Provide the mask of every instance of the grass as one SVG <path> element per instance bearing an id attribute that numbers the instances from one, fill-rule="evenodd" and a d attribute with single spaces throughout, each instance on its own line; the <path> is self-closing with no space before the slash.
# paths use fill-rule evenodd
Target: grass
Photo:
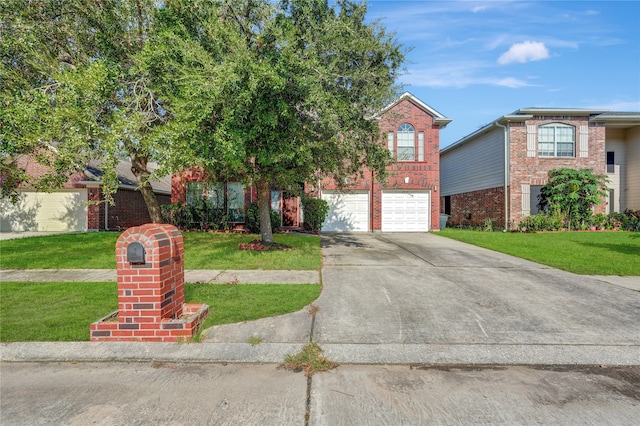
<path id="1" fill-rule="evenodd" d="M 285 358 L 284 367 L 296 371 L 304 371 L 305 376 L 309 377 L 317 372 L 326 371 L 337 367 L 338 364 L 328 359 L 324 355 L 323 350 L 316 341 L 312 341 L 303 348 L 298 354 L 288 355 Z"/>
<path id="2" fill-rule="evenodd" d="M 0 282 L 0 342 L 33 341 L 89 341 L 89 324 L 117 310 L 117 284 L 112 282 L 32 283 Z M 210 305 L 210 313 L 204 323 L 203 329 L 215 325 L 245 321 L 298 311 L 318 297 L 321 289 L 320 285 L 273 285 L 239 284 L 231 285 L 185 284 L 185 297 L 188 302 L 200 302 Z"/>
<path id="3" fill-rule="evenodd" d="M 295 250 L 262 252 L 239 250 L 238 245 L 243 242 L 250 242 L 259 236 L 247 234 L 184 232 L 185 246 L 185 269 L 241 270 L 250 269 L 318 270 L 321 266 L 321 258 L 319 237 L 308 235 L 278 234 L 274 236 L 275 242 L 291 246 Z M 115 245 L 120 233 L 106 232 L 94 233 L 70 234 L 38 237 L 1 241 L 0 246 L 0 267 L 11 269 L 115 269 Z"/>
<path id="4" fill-rule="evenodd" d="M 560 232 L 538 233 L 516 233 L 488 232 L 452 229 L 448 228 L 440 232 L 439 235 L 529 260 L 549 266 L 578 274 L 597 275 L 640 276 L 640 234 L 628 232 Z"/>

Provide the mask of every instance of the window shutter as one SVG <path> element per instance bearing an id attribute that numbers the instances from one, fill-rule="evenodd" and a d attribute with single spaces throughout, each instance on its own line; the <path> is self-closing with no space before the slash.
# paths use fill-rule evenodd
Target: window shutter
<path id="1" fill-rule="evenodd" d="M 579 145 L 579 156 L 585 158 L 583 157 L 588 157 L 588 126 L 580 126 Z"/>
<path id="2" fill-rule="evenodd" d="M 521 203 L 522 211 L 522 215 L 525 216 L 529 216 L 531 212 L 530 199 L 530 185 L 528 184 L 522 184 L 521 188 L 522 196 Z"/>
<path id="3" fill-rule="evenodd" d="M 527 157 L 535 157 L 537 149 L 536 148 L 536 126 L 534 125 L 527 125 Z"/>

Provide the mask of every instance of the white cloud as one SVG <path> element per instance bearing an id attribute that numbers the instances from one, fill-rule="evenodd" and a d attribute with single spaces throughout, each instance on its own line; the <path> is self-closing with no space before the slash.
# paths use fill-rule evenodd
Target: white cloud
<path id="1" fill-rule="evenodd" d="M 476 13 L 484 11 L 488 9 L 488 6 L 475 6 L 477 7 L 473 7 L 472 10 L 473 13 Z"/>
<path id="2" fill-rule="evenodd" d="M 518 88 L 536 86 L 527 81 L 536 77 L 530 77 L 524 80 L 513 77 L 496 78 L 487 76 L 483 70 L 489 70 L 493 67 L 488 63 L 484 63 L 479 61 L 471 61 L 469 62 L 457 62 L 443 63 L 437 66 L 409 69 L 407 74 L 401 77 L 401 82 L 407 85 L 419 87 L 446 88 L 462 88 L 481 85 L 486 86 L 495 86 L 511 88 Z"/>
<path id="3" fill-rule="evenodd" d="M 500 79 L 493 82 L 494 85 L 501 86 L 511 88 L 516 88 L 533 86 L 533 85 L 522 80 L 511 77 L 507 77 L 507 78 Z"/>
<path id="4" fill-rule="evenodd" d="M 549 52 L 544 43 L 538 42 L 524 41 L 526 42 L 513 44 L 509 50 L 501 55 L 498 60 L 499 64 L 503 65 L 515 62 L 523 63 L 532 61 L 536 61 L 549 58 Z"/>

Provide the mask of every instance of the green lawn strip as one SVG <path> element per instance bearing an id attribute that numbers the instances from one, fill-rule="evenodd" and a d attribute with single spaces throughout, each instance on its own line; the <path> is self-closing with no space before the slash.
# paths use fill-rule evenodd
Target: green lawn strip
<path id="1" fill-rule="evenodd" d="M 88 341 L 90 324 L 117 310 L 117 284 L 113 282 L 80 282 L 64 283 L 0 282 L 0 342 L 29 341 Z M 299 311 L 318 297 L 321 289 L 320 285 L 302 285 L 280 284 L 261 285 L 253 284 L 219 285 L 207 284 L 185 284 L 185 297 L 187 302 L 200 302 L 210 306 L 210 313 L 204 324 L 203 328 L 221 324 L 245 321 Z"/>
<path id="2" fill-rule="evenodd" d="M 276 242 L 292 246 L 294 250 L 262 252 L 239 250 L 238 245 L 243 242 L 250 242 L 259 236 L 250 234 L 210 233 L 202 232 L 185 232 L 185 269 L 241 270 L 250 269 L 288 270 L 318 270 L 321 266 L 321 257 L 319 237 L 310 235 L 278 234 L 273 236 Z M 115 269 L 115 245 L 120 233 L 106 232 L 71 234 L 28 238 L 2 241 L 0 245 L 0 267 L 11 269 Z"/>
<path id="3" fill-rule="evenodd" d="M 563 270 L 579 274 L 598 275 L 640 276 L 640 234 L 628 232 L 559 232 L 537 233 L 516 233 L 488 232 L 452 229 L 444 229 L 439 235 L 529 260 Z"/>

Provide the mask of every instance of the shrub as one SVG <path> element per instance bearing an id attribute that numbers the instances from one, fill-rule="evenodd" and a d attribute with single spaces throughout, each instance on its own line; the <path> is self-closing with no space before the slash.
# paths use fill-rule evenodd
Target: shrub
<path id="1" fill-rule="evenodd" d="M 555 211 L 548 214 L 546 213 L 540 213 L 527 217 L 520 222 L 519 227 L 523 232 L 554 231 L 563 228 L 563 215 L 557 211 Z"/>
<path id="2" fill-rule="evenodd" d="M 202 229 L 214 229 L 216 230 L 229 229 L 231 221 L 229 216 L 223 209 L 215 208 L 208 199 L 203 199 L 192 205 L 179 202 L 161 206 L 163 219 L 167 223 L 171 224 L 182 230 Z"/>
<path id="3" fill-rule="evenodd" d="M 635 210 L 628 209 L 621 213 L 619 212 L 613 212 L 609 214 L 609 224 L 612 228 L 616 227 L 623 230 L 628 231 L 640 232 L 640 210 Z"/>
<path id="4" fill-rule="evenodd" d="M 329 210 L 329 206 L 326 200 L 314 198 L 303 197 L 302 201 L 304 214 L 304 225 L 307 230 L 314 232 L 319 232 L 327 216 Z"/>
<path id="5" fill-rule="evenodd" d="M 573 170 L 569 168 L 553 169 L 548 172 L 549 180 L 541 189 L 539 207 L 544 210 L 557 207 L 566 217 L 567 227 L 573 229 L 588 226 L 589 221 L 593 214 L 593 206 L 601 203 L 606 194 L 606 175 L 595 175 L 590 169 Z"/>
<path id="6" fill-rule="evenodd" d="M 259 208 L 257 202 L 252 202 L 247 208 L 245 212 L 245 225 L 248 230 L 253 233 L 260 234 L 260 223 Z M 273 233 L 275 233 L 279 231 L 281 223 L 281 219 L 279 213 L 275 211 L 270 209 L 271 228 Z"/>

